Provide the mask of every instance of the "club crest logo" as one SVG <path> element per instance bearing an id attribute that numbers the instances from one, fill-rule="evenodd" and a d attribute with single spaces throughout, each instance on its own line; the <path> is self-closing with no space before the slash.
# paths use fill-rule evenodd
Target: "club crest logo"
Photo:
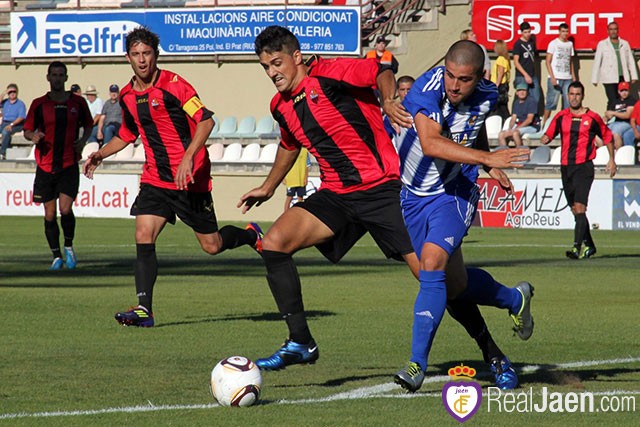
<path id="1" fill-rule="evenodd" d="M 452 380 L 444 385 L 442 392 L 442 400 L 445 407 L 449 414 L 458 422 L 463 423 L 469 419 L 476 413 L 480 406 L 482 399 L 482 390 L 480 385 L 474 381 L 470 381 L 476 375 L 476 369 L 462 365 L 449 369 L 448 373 Z"/>

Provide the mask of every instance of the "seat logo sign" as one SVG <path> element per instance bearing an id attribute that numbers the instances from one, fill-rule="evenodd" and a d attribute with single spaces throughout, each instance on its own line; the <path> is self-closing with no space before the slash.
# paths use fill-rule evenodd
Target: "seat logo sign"
<path id="1" fill-rule="evenodd" d="M 487 41 L 494 42 L 498 40 L 504 40 L 506 43 L 514 39 L 514 6 L 491 6 L 487 12 Z"/>

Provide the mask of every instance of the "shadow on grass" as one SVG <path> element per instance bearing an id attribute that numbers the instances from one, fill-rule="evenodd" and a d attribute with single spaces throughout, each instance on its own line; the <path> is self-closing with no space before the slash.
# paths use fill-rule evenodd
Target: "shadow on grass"
<path id="1" fill-rule="evenodd" d="M 187 319 L 182 321 L 165 323 L 155 326 L 155 328 L 171 327 L 175 326 L 222 322 L 229 321 L 247 320 L 257 322 L 283 321 L 282 317 L 279 313 L 271 312 L 265 312 L 260 314 L 249 314 L 229 315 L 213 317 L 208 317 L 197 319 Z M 319 310 L 311 310 L 306 312 L 307 319 L 310 319 L 335 316 L 335 312 Z"/>

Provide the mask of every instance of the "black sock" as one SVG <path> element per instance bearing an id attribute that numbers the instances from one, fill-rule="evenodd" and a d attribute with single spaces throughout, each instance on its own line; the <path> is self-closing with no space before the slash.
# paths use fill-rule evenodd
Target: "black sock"
<path id="1" fill-rule="evenodd" d="M 477 305 L 467 300 L 456 300 L 448 300 L 447 309 L 450 315 L 463 326 L 469 335 L 475 340 L 482 352 L 484 361 L 488 363 L 494 358 L 502 358 L 504 355 L 492 338 Z"/>
<path id="2" fill-rule="evenodd" d="M 286 322 L 289 330 L 289 338 L 297 343 L 306 344 L 310 342 L 312 338 L 306 319 L 302 297 L 300 279 L 294 262 L 291 255 L 286 253 L 264 250 L 262 254 L 267 271 L 267 280 L 273 296 L 276 301 L 279 310 Z"/>
<path id="3" fill-rule="evenodd" d="M 54 258 L 62 258 L 59 242 L 60 231 L 56 220 L 48 221 L 45 218 L 44 223 L 45 235 L 50 248 Z"/>
<path id="4" fill-rule="evenodd" d="M 580 248 L 581 245 L 586 235 L 585 231 L 588 223 L 585 213 L 575 215 L 574 241 L 574 246 Z"/>
<path id="5" fill-rule="evenodd" d="M 254 245 L 257 239 L 257 235 L 255 231 L 248 229 L 243 229 L 234 226 L 226 225 L 219 230 L 222 240 L 221 252 L 227 249 L 232 249 L 244 245 Z"/>
<path id="6" fill-rule="evenodd" d="M 595 247 L 590 231 L 591 227 L 588 219 L 585 214 L 586 225 L 584 238 L 583 240 L 586 245 L 591 247 Z"/>
<path id="7" fill-rule="evenodd" d="M 158 270 L 158 266 L 155 248 L 155 244 L 136 244 L 137 256 L 135 267 L 135 280 L 138 303 L 152 312 L 152 299 L 153 289 L 157 276 Z"/>
<path id="8" fill-rule="evenodd" d="M 75 217 L 72 211 L 70 213 L 65 215 L 61 213 L 60 222 L 63 231 L 64 241 L 64 247 L 72 247 L 75 233 L 75 228 L 76 222 Z"/>

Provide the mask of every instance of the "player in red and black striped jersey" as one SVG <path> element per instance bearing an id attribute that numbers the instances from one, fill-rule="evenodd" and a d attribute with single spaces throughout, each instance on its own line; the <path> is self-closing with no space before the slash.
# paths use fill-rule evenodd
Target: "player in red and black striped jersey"
<path id="1" fill-rule="evenodd" d="M 218 229 L 211 192 L 212 188 L 209 155 L 204 145 L 213 127 L 213 113 L 204 106 L 193 87 L 179 75 L 157 67 L 159 37 L 146 28 L 140 27 L 131 31 L 126 38 L 127 58 L 134 72 L 133 79 L 121 90 L 120 101 L 123 112 L 123 122 L 118 135 L 98 151 L 90 155 L 84 167 L 84 174 L 90 178 L 103 159 L 121 150 L 139 137 L 144 145 L 145 155 L 140 191 L 131 209 L 131 215 L 136 216 L 136 241 L 137 257 L 135 273 L 136 288 L 139 305 L 128 311 L 116 313 L 116 320 L 123 325 L 153 327 L 152 295 L 158 269 L 155 247 L 156 239 L 168 221 L 175 225 L 176 216 L 193 229 L 202 249 L 211 255 L 246 244 L 256 245 L 258 237 L 254 229 L 242 229 L 228 225 Z"/>
<path id="2" fill-rule="evenodd" d="M 592 160 L 596 157 L 596 137 L 601 138 L 607 148 L 609 155 L 609 161 L 606 168 L 612 178 L 615 174 L 617 169 L 614 157 L 614 149 L 612 133 L 598 114 L 583 106 L 582 101 L 584 97 L 584 86 L 578 81 L 569 84 L 568 95 L 570 106 L 557 114 L 541 139 L 542 144 L 547 144 L 559 134 L 561 139 L 561 174 L 565 196 L 575 218 L 574 243 L 572 249 L 566 252 L 566 256 L 572 259 L 586 259 L 596 254 L 596 247 L 591 236 L 589 222 L 586 216 L 586 211 L 590 189 L 594 179 L 594 168 Z"/>
<path id="3" fill-rule="evenodd" d="M 37 167 L 34 183 L 33 202 L 43 203 L 45 235 L 53 255 L 51 270 L 59 270 L 63 267 L 62 253 L 59 240 L 60 233 L 57 221 L 56 199 L 59 199 L 60 221 L 63 231 L 66 268 L 73 269 L 76 265 L 76 257 L 73 247 L 73 241 L 75 234 L 75 218 L 72 207 L 79 190 L 79 169 L 78 162 L 82 149 L 90 135 L 93 122 L 87 103 L 83 98 L 65 90 L 65 83 L 67 79 L 67 68 L 62 62 L 54 61 L 49 65 L 47 75 L 51 90 L 31 103 L 24 127 L 24 136 L 35 144 L 35 156 Z M 80 138 L 80 129 L 84 132 Z"/>
<path id="4" fill-rule="evenodd" d="M 256 39 L 255 46 L 261 64 L 278 91 L 271 103 L 271 112 L 280 125 L 282 139 L 272 169 L 263 184 L 243 195 L 238 205 L 245 212 L 269 199 L 295 161 L 301 148 L 306 148 L 317 160 L 320 167 L 322 184 L 319 191 L 280 216 L 266 234 L 262 242 L 262 254 L 267 271 L 267 280 L 279 310 L 288 325 L 289 335 L 282 347 L 269 357 L 259 359 L 255 362 L 262 370 L 278 370 L 292 364 L 316 362 L 320 354 L 307 324 L 302 296 L 300 279 L 291 255 L 299 250 L 315 245 L 331 262 L 338 262 L 365 233 L 369 232 L 386 256 L 405 260 L 417 278 L 419 267 L 400 210 L 399 159 L 385 130 L 374 88 L 379 90 L 386 114 L 396 123 L 409 127 L 411 119 L 395 99 L 395 79 L 391 70 L 373 59 L 343 59 L 323 60 L 315 57 L 304 63 L 297 38 L 286 28 L 274 26 L 265 29 Z M 476 304 L 461 306 L 465 315 L 455 317 L 477 341 L 484 353 L 501 352 L 490 337 Z"/>

